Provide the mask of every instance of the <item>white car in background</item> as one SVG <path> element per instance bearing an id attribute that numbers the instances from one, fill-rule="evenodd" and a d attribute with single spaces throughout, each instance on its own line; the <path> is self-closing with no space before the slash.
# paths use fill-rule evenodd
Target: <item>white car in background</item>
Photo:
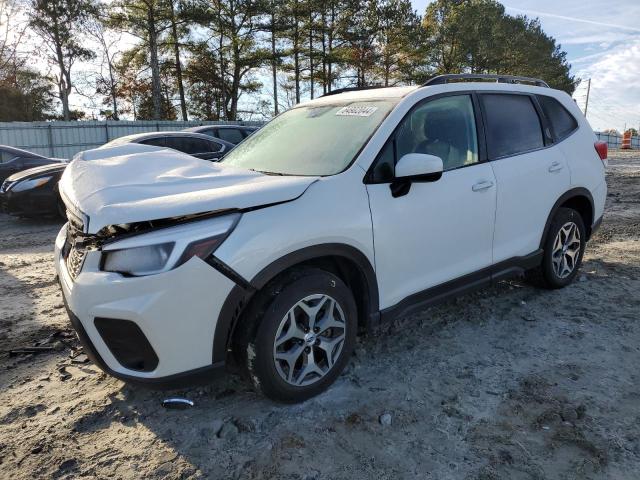
<path id="1" fill-rule="evenodd" d="M 269 397 L 282 401 L 301 401 L 324 390 L 339 376 L 353 350 L 357 331 L 503 278 L 526 272 L 548 288 L 565 287 L 576 277 L 587 241 L 601 221 L 606 194 L 604 175 L 606 144 L 599 143 L 581 112 L 566 93 L 548 88 L 541 80 L 514 77 L 443 76 L 422 86 L 347 91 L 312 100 L 280 115 L 235 148 L 219 163 L 208 164 L 169 150 L 118 156 L 90 162 L 73 162 L 60 181 L 69 219 L 56 240 L 56 267 L 72 323 L 93 360 L 107 372 L 126 381 L 169 387 L 209 378 L 234 356 L 243 362 L 255 384 Z"/>

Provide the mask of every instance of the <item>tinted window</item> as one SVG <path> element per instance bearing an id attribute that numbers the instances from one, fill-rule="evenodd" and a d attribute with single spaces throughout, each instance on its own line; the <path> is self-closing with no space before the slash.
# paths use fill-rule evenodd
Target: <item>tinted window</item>
<path id="1" fill-rule="evenodd" d="M 409 153 L 423 153 L 437 156 L 442 159 L 444 170 L 451 170 L 478 162 L 478 146 L 474 112 L 471 97 L 467 95 L 445 97 L 425 102 L 413 110 L 400 124 L 393 137 L 382 150 L 374 167 L 374 181 L 387 181 L 393 178 L 395 165 L 402 156 Z"/>
<path id="2" fill-rule="evenodd" d="M 575 130 L 578 126 L 577 122 L 573 116 L 565 109 L 559 101 L 551 97 L 539 95 L 538 99 L 545 115 L 550 122 L 557 139 L 562 139 Z"/>
<path id="3" fill-rule="evenodd" d="M 216 142 L 207 142 L 209 146 L 208 150 L 206 151 L 217 152 L 218 152 L 222 150 L 222 144 L 220 144 Z"/>
<path id="4" fill-rule="evenodd" d="M 482 94 L 481 98 L 486 116 L 486 131 L 488 154 L 491 159 L 520 153 L 544 147 L 544 142 L 540 120 L 530 97 L 524 95 L 504 94 Z"/>
<path id="5" fill-rule="evenodd" d="M 12 154 L 4 150 L 0 150 L 0 163 L 6 163 L 10 161 L 15 155 Z"/>
<path id="6" fill-rule="evenodd" d="M 147 145 L 157 146 L 160 147 L 164 147 L 165 145 L 165 138 L 163 137 L 156 137 L 158 138 L 153 138 L 141 141 L 139 143 Z"/>
<path id="7" fill-rule="evenodd" d="M 208 129 L 204 130 L 198 130 L 197 133 L 208 135 L 214 137 L 216 136 L 214 130 L 212 129 Z"/>
<path id="8" fill-rule="evenodd" d="M 166 145 L 170 148 L 189 154 L 196 154 L 210 152 L 211 148 L 208 141 L 199 138 L 183 137 L 167 137 L 166 141 Z"/>
<path id="9" fill-rule="evenodd" d="M 240 143 L 244 139 L 244 135 L 242 133 L 239 129 L 231 128 L 218 128 L 218 138 L 222 139 L 235 144 Z"/>

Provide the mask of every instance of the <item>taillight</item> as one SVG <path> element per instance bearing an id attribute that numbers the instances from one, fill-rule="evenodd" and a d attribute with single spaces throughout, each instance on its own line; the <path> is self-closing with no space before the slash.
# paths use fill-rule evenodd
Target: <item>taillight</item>
<path id="1" fill-rule="evenodd" d="M 606 142 L 600 141 L 596 141 L 594 145 L 595 149 L 597 152 L 600 158 L 603 162 L 606 162 L 608 155 L 608 145 Z"/>

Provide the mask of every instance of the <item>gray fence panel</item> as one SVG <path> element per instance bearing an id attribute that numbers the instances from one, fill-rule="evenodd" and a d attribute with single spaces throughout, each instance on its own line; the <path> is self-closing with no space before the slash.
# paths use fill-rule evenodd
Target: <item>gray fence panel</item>
<path id="1" fill-rule="evenodd" d="M 622 136 L 609 133 L 595 132 L 596 135 L 599 141 L 603 141 L 607 143 L 609 149 L 620 149 L 622 144 Z M 631 149 L 640 149 L 640 137 L 636 136 L 631 137 Z"/>
<path id="2" fill-rule="evenodd" d="M 58 121 L 54 122 L 0 122 L 0 145 L 7 145 L 12 146 L 48 156 L 63 158 L 71 158 L 76 152 L 98 147 L 109 141 L 122 136 L 139 133 L 178 130 L 201 125 L 230 124 L 252 125 L 261 126 L 263 122 L 176 121 L 89 121 L 71 122 Z"/>

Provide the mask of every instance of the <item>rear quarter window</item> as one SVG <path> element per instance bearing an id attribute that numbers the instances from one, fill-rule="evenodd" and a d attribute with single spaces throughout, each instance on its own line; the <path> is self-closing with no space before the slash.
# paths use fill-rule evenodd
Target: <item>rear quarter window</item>
<path id="1" fill-rule="evenodd" d="M 560 102 L 554 98 L 542 95 L 538 95 L 537 97 L 544 114 L 551 124 L 554 134 L 556 140 L 561 140 L 569 135 L 578 128 L 578 124 L 576 120 Z"/>
<path id="2" fill-rule="evenodd" d="M 544 143 L 541 122 L 531 98 L 527 95 L 509 94 L 481 94 L 480 97 L 486 119 L 485 124 L 488 155 L 492 159 L 515 155 L 544 147 Z"/>

